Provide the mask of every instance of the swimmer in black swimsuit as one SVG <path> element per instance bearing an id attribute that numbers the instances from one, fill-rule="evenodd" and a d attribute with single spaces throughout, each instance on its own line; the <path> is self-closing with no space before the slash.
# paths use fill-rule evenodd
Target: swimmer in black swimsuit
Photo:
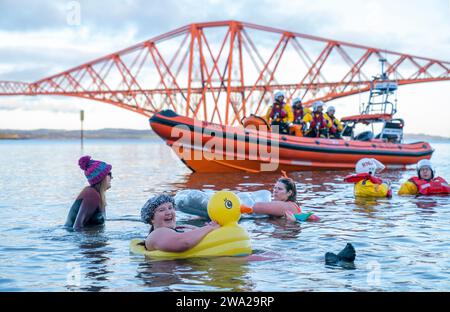
<path id="1" fill-rule="evenodd" d="M 112 174 L 111 172 L 112 166 L 103 162 L 95 160 L 92 160 L 90 156 L 84 156 L 79 159 L 79 167 L 83 170 L 90 185 L 82 190 L 71 207 L 66 221 L 65 226 L 76 229 L 80 229 L 87 226 L 100 225 L 105 224 L 106 208 L 105 192 L 111 187 Z"/>

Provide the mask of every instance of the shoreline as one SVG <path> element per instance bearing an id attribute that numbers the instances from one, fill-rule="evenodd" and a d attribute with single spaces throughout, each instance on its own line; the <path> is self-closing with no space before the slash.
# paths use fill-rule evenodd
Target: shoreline
<path id="1" fill-rule="evenodd" d="M 4 130 L 0 130 L 0 140 L 59 140 L 63 139 L 74 140 L 80 140 L 80 130 L 58 130 L 48 129 L 26 130 L 14 130 L 6 129 Z M 102 129 L 98 130 L 83 130 L 83 139 L 146 139 L 159 138 L 151 129 L 147 130 L 119 129 Z"/>
<path id="2" fill-rule="evenodd" d="M 59 140 L 63 139 L 76 140 L 80 140 L 80 130 L 58 130 L 48 129 L 26 130 L 0 129 L 0 140 Z M 147 130 L 121 129 L 112 129 L 86 130 L 82 131 L 84 139 L 147 139 L 160 138 L 151 129 Z M 450 143 L 450 137 L 446 137 L 422 134 L 404 134 L 404 142 L 413 142 L 422 141 L 438 143 Z"/>

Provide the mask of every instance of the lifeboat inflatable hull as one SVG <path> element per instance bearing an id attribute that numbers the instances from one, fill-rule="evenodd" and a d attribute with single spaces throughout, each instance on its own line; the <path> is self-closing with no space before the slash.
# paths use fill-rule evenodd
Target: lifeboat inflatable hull
<path id="1" fill-rule="evenodd" d="M 388 143 L 377 141 L 370 141 L 366 142 L 353 140 L 348 141 L 332 139 L 300 137 L 285 135 L 254 129 L 221 125 L 181 116 L 170 110 L 166 110 L 155 114 L 149 120 L 151 128 L 169 145 L 186 166 L 195 172 L 235 172 L 292 171 L 341 169 L 353 169 L 358 160 L 365 157 L 373 157 L 380 161 L 388 168 L 404 168 L 408 165 L 414 164 L 423 159 L 430 159 L 434 151 L 428 143 L 422 142 L 407 144 Z"/>

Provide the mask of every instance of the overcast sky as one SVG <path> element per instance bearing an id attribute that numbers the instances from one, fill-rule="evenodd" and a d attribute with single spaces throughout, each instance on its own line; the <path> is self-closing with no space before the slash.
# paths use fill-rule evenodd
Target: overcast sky
<path id="1" fill-rule="evenodd" d="M 137 0 L 110 1 L 98 0 L 83 1 L 47 0 L 0 0 L 0 80 L 14 80 L 30 82 L 67 69 L 191 23 L 231 19 L 380 48 L 443 60 L 450 61 L 450 0 L 338 0 L 261 0 L 255 1 L 203 0 L 155 0 L 151 1 Z M 148 129 L 148 122 L 145 117 L 107 104 L 72 98 L 42 97 L 0 97 L 0 128 L 27 129 L 45 128 L 64 129 L 79 129 L 79 109 L 86 111 L 85 128 L 90 129 L 112 127 Z M 450 137 L 450 81 L 399 87 L 399 116 L 406 120 L 406 132 L 435 134 Z M 338 108 L 337 115 L 357 113 L 361 96 L 355 96 L 333 102 Z M 74 3 L 80 6 L 79 24 L 73 15 Z M 365 93 L 362 100 L 368 100 Z"/>

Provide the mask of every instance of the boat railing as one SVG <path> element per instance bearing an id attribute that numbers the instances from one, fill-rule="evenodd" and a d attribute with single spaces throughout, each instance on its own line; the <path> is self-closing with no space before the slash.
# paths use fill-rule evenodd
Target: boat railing
<path id="1" fill-rule="evenodd" d="M 385 114 L 394 115 L 396 112 L 396 106 L 394 103 L 387 101 L 382 101 L 380 102 L 370 102 L 364 109 L 361 113 L 362 114 L 368 115 L 373 114 Z"/>
<path id="2" fill-rule="evenodd" d="M 363 104 L 360 108 L 360 114 L 387 114 L 394 115 L 397 111 L 397 105 L 395 100 L 395 104 L 389 101 L 389 96 L 394 94 L 398 87 L 397 83 L 389 81 L 376 82 L 375 79 L 371 84 L 371 88 L 367 105 Z"/>

